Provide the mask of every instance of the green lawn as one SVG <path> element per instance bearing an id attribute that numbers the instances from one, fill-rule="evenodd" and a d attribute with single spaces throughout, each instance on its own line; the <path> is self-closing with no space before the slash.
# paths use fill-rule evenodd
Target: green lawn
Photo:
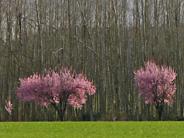
<path id="1" fill-rule="evenodd" d="M 106 137 L 113 138 L 184 138 L 184 122 L 29 122 L 31 123 L 25 122 L 16 122 L 18 123 L 10 122 L 1 122 L 0 125 L 0 138 L 66 138 L 70 137 L 73 138 L 108 138 Z"/>

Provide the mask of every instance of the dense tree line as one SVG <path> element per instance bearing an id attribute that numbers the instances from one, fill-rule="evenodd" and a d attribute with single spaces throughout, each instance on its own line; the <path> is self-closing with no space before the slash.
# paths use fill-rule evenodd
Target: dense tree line
<path id="1" fill-rule="evenodd" d="M 154 120 L 156 116 L 156 112 L 153 106 L 144 104 L 139 96 L 135 88 L 133 72 L 142 65 L 149 59 L 155 59 L 158 63 L 172 66 L 177 71 L 177 91 L 175 97 L 175 101 L 172 105 L 165 108 L 163 115 L 165 119 L 177 120 L 183 118 L 184 104 L 184 95 L 183 91 L 184 83 L 183 73 L 184 67 L 183 59 L 184 47 L 184 0 L 87 0 L 0 0 L 0 106 L 1 104 L 0 120 L 54 120 L 58 117 L 54 110 L 41 108 L 33 103 L 26 103 L 18 102 L 15 91 L 19 83 L 19 78 L 29 76 L 35 72 L 44 73 L 46 69 L 54 69 L 63 66 L 71 67 L 79 72 L 82 71 L 94 82 L 97 88 L 97 93 L 88 99 L 88 102 L 81 111 L 70 108 L 66 110 L 66 120 L 110 120 L 114 119 L 133 120 Z M 8 116 L 4 109 L 4 105 L 7 98 L 11 98 L 14 108 L 11 116 Z"/>

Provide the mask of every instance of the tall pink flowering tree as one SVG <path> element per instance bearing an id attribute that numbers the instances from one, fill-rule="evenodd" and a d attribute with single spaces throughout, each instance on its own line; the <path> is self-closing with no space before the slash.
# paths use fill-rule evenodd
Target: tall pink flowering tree
<path id="1" fill-rule="evenodd" d="M 169 104 L 173 103 L 174 97 L 174 95 L 176 91 L 176 85 L 174 81 L 175 81 L 176 77 L 176 72 L 170 67 L 164 66 L 160 66 L 156 64 L 152 61 L 147 61 L 149 62 L 145 63 L 145 66 L 141 68 L 134 72 L 135 77 L 134 75 L 136 86 L 138 87 L 139 93 L 142 97 L 143 98 L 145 103 L 148 104 L 154 104 L 156 109 L 158 113 L 159 119 L 160 120 L 162 119 L 162 115 L 164 106 L 164 104 Z"/>
<path id="2" fill-rule="evenodd" d="M 75 108 L 82 108 L 82 107 L 86 102 L 88 94 L 89 95 L 94 95 L 96 92 L 96 88 L 91 81 L 88 80 L 84 74 L 78 74 L 67 69 L 61 69 L 59 72 L 51 71 L 43 75 L 37 74 L 35 74 L 27 78 L 24 78 L 20 79 L 20 85 L 17 89 L 16 94 L 17 92 L 17 97 L 21 100 L 27 102 L 33 101 L 38 104 L 47 107 L 50 105 L 56 110 L 59 116 L 61 121 L 64 119 L 64 115 L 67 107 L 67 105 L 69 105 Z"/>

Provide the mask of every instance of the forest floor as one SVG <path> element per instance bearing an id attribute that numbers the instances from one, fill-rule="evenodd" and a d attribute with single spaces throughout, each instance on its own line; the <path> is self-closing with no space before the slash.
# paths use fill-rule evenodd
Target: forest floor
<path id="1" fill-rule="evenodd" d="M 184 138 L 184 122 L 1 122 L 0 125 L 0 138 Z"/>

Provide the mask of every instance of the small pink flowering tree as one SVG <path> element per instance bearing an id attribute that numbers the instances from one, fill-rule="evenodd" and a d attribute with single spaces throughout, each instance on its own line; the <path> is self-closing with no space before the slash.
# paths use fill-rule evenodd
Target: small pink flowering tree
<path id="1" fill-rule="evenodd" d="M 5 101 L 5 109 L 9 114 L 10 116 L 12 114 L 13 106 L 13 104 L 12 104 L 10 99 L 9 99 Z"/>
<path id="2" fill-rule="evenodd" d="M 143 99 L 146 104 L 154 104 L 156 109 L 158 113 L 159 120 L 162 120 L 162 116 L 164 105 L 165 104 L 169 104 L 173 103 L 174 97 L 174 95 L 176 91 L 176 86 L 174 82 L 174 81 L 176 78 L 176 74 L 174 70 L 170 67 L 164 66 L 160 66 L 156 65 L 153 61 L 148 61 L 143 68 L 141 68 L 134 72 L 134 77 L 136 85 L 138 88 L 140 96 L 142 96 Z"/>
<path id="3" fill-rule="evenodd" d="M 94 95 L 96 92 L 96 88 L 91 81 L 88 80 L 85 75 L 81 74 L 78 74 L 67 69 L 63 69 L 58 72 L 52 71 L 50 71 L 43 75 L 35 74 L 27 78 L 20 79 L 20 85 L 17 89 L 16 94 L 17 92 L 17 97 L 21 100 L 27 102 L 33 101 L 38 104 L 47 107 L 50 105 L 54 107 L 54 108 L 57 112 L 59 116 L 61 121 L 63 120 L 67 105 L 69 105 L 75 108 L 82 108 L 82 107 L 86 102 L 88 94 L 89 95 Z"/>

